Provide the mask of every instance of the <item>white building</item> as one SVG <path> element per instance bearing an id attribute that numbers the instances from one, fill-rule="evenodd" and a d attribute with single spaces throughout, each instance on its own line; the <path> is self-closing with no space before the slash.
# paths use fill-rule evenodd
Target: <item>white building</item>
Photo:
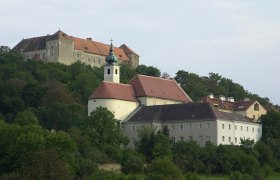
<path id="1" fill-rule="evenodd" d="M 246 117 L 233 113 L 229 113 L 220 111 L 209 103 L 188 103 L 186 104 L 177 104 L 153 106 L 144 106 L 141 108 L 122 123 L 124 132 L 130 139 L 129 147 L 133 148 L 134 142 L 138 140 L 138 132 L 140 128 L 147 127 L 151 128 L 157 131 L 162 130 L 166 126 L 169 131 L 169 135 L 172 140 L 177 141 L 193 140 L 202 145 L 209 141 L 216 145 L 223 144 L 230 144 L 239 145 L 241 138 L 254 140 L 256 142 L 261 138 L 262 132 L 262 128 L 261 124 L 257 123 Z"/>
<path id="2" fill-rule="evenodd" d="M 129 147 L 134 148 L 134 142 L 138 140 L 138 130 L 145 126 L 153 129 L 156 131 L 162 130 L 166 126 L 169 130 L 170 138 L 176 141 L 193 140 L 202 145 L 209 141 L 216 145 L 223 144 L 231 144 L 240 145 L 240 138 L 250 139 L 256 142 L 261 138 L 262 132 L 262 128 L 261 124 L 255 122 L 251 119 L 236 113 L 221 111 L 212 104 L 208 102 L 202 103 L 193 103 L 189 97 L 182 89 L 175 80 L 166 79 L 141 75 L 137 75 L 127 84 L 123 84 L 119 83 L 120 71 L 118 64 L 118 59 L 114 56 L 112 43 L 109 54 L 106 58 L 107 63 L 104 68 L 104 80 L 89 98 L 88 105 L 88 115 L 99 106 L 105 107 L 114 113 L 116 119 L 121 121 L 124 134 L 128 136 L 130 140 Z"/>

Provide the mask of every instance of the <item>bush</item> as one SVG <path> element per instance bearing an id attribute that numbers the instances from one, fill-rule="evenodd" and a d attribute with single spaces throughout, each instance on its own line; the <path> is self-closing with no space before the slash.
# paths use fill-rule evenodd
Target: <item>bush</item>
<path id="1" fill-rule="evenodd" d="M 252 180 L 252 177 L 247 174 L 243 174 L 238 171 L 230 173 L 229 180 Z"/>
<path id="2" fill-rule="evenodd" d="M 265 177 L 269 177 L 273 172 L 273 170 L 269 165 L 265 164 L 262 168 L 263 172 Z"/>
<path id="3" fill-rule="evenodd" d="M 142 173 L 144 169 L 144 159 L 143 155 L 135 151 L 127 150 L 129 151 L 125 151 L 123 156 L 122 163 L 122 172 L 126 173 L 127 174 L 133 174 Z"/>
<path id="4" fill-rule="evenodd" d="M 185 179 L 188 180 L 200 180 L 199 175 L 198 177 L 197 173 L 191 172 L 189 172 L 185 174 Z"/>
<path id="5" fill-rule="evenodd" d="M 168 180 L 175 179 L 177 180 L 184 179 L 182 173 L 178 167 L 173 164 L 170 160 L 164 159 L 157 159 L 152 162 L 152 164 L 147 167 L 147 171 L 145 179 L 150 180 Z"/>

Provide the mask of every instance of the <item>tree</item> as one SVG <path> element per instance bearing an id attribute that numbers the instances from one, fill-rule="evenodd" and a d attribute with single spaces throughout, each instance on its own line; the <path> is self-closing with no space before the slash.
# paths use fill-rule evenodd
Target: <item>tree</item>
<path id="1" fill-rule="evenodd" d="M 150 180 L 163 180 L 176 179 L 180 180 L 181 179 L 183 180 L 184 178 L 180 169 L 173 164 L 170 160 L 166 159 L 155 159 L 152 163 L 152 164 L 147 167 L 147 173 L 145 179 Z"/>
<path id="2" fill-rule="evenodd" d="M 143 172 L 144 168 L 144 159 L 143 155 L 135 151 L 129 150 L 123 152 L 122 167 L 122 172 L 129 174 L 138 174 Z"/>
<path id="3" fill-rule="evenodd" d="M 39 122 L 35 114 L 29 110 L 25 110 L 25 111 L 17 113 L 17 114 L 15 118 L 14 123 L 21 125 L 38 125 L 39 123 Z"/>
<path id="4" fill-rule="evenodd" d="M 280 126 L 280 113 L 278 112 L 270 111 L 272 112 L 269 112 L 265 115 L 261 117 L 263 126 L 262 129 L 263 130 L 262 139 L 265 142 L 267 142 L 271 140 L 272 139 L 279 139 L 280 137 L 280 130 L 279 132 Z"/>
<path id="5" fill-rule="evenodd" d="M 136 73 L 144 75 L 159 77 L 160 77 L 161 73 L 160 70 L 155 67 L 151 66 L 139 65 L 136 69 Z"/>

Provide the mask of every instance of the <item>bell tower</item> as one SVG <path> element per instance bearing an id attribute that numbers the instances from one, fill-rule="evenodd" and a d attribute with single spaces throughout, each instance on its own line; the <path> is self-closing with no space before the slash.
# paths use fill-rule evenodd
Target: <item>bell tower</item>
<path id="1" fill-rule="evenodd" d="M 105 60 L 106 60 L 106 65 L 104 67 L 104 81 L 112 82 L 117 83 L 121 82 L 120 81 L 120 68 L 118 64 L 118 58 L 114 55 L 113 48 L 112 39 L 111 41 L 110 50 L 108 55 L 107 56 Z"/>

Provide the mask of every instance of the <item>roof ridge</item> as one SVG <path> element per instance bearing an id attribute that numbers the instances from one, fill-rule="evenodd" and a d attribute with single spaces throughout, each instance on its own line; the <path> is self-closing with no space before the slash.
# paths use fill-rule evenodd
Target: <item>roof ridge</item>
<path id="1" fill-rule="evenodd" d="M 179 89 L 183 92 L 183 94 L 187 96 L 190 101 L 193 102 L 191 98 L 189 96 L 182 88 L 177 82 L 176 80 L 172 79 L 175 84 L 176 85 L 177 85 Z"/>
<path id="2" fill-rule="evenodd" d="M 137 74 L 137 75 L 151 78 L 159 79 L 168 81 L 172 81 L 174 79 L 168 79 L 160 77 L 150 76 L 149 75 Z"/>
<path id="3" fill-rule="evenodd" d="M 103 80 L 102 83 L 107 83 L 120 85 L 129 86 L 133 86 L 129 84 L 119 83 L 112 82 L 106 81 Z"/>

